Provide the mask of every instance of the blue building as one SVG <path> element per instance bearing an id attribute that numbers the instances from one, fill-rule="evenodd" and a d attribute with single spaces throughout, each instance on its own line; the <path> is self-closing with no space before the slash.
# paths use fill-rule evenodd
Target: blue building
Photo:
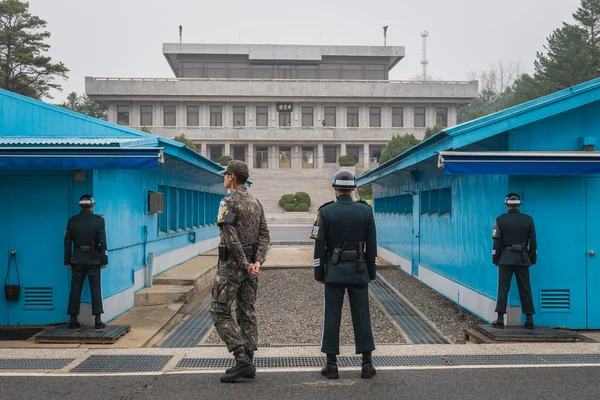
<path id="1" fill-rule="evenodd" d="M 506 211 L 504 199 L 508 192 L 517 192 L 522 200 L 521 212 L 531 215 L 535 221 L 538 244 L 538 262 L 531 269 L 532 288 L 536 310 L 535 324 L 584 329 L 600 329 L 600 259 L 596 254 L 600 248 L 600 156 L 593 148 L 600 139 L 600 78 L 533 101 L 445 130 L 362 176 L 358 181 L 360 186 L 373 182 L 374 209 L 381 255 L 438 292 L 489 322 L 495 319 L 498 273 L 492 262 L 492 231 L 495 218 Z M 508 320 L 512 323 L 522 323 L 517 287 L 513 277 L 509 299 Z"/>
<path id="2" fill-rule="evenodd" d="M 158 274 L 193 257 L 216 247 L 219 233 L 215 224 L 219 201 L 224 194 L 221 176 L 217 174 L 221 167 L 177 142 L 96 119 L 9 92 L 0 89 L 0 276 L 5 279 L 11 251 L 15 249 L 21 288 L 20 299 L 7 301 L 3 293 L 0 297 L 0 325 L 34 325 L 57 323 L 67 320 L 66 310 L 70 286 L 70 271 L 63 264 L 63 237 L 68 218 L 80 211 L 78 200 L 83 193 L 93 194 L 97 202 L 94 212 L 103 215 L 106 222 L 109 265 L 102 273 L 102 286 L 106 321 L 110 320 L 132 308 L 134 303 L 134 293 L 145 287 L 147 269 L 150 276 Z M 86 282 L 82 299 L 81 320 L 92 320 L 89 288 Z M 17 283 L 14 258 L 10 266 L 9 283 Z"/>

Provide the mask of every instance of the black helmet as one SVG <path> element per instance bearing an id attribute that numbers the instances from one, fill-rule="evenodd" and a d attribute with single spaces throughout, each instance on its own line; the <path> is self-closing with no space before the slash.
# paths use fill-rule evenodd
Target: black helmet
<path id="1" fill-rule="evenodd" d="M 351 171 L 342 169 L 335 174 L 332 180 L 332 187 L 339 189 L 354 189 L 357 187 L 355 177 Z"/>

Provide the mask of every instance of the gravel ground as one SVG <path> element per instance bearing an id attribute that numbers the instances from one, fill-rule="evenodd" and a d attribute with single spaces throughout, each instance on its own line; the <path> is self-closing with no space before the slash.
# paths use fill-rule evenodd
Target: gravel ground
<path id="1" fill-rule="evenodd" d="M 464 329 L 471 327 L 477 324 L 484 324 L 485 322 L 436 292 L 422 283 L 417 279 L 397 269 L 381 269 L 377 272 L 393 286 L 409 301 L 437 326 L 438 329 L 453 343 L 464 343 Z"/>
<path id="2" fill-rule="evenodd" d="M 323 320 L 323 286 L 314 281 L 312 267 L 303 269 L 291 269 L 263 270 L 259 279 L 259 290 L 256 308 L 258 313 L 259 333 L 259 343 L 282 344 L 320 344 Z M 376 345 L 386 343 L 400 344 L 405 342 L 403 336 L 376 302 L 371 297 L 370 301 L 372 328 Z M 340 335 L 340 345 L 354 345 L 354 339 L 347 293 L 344 302 Z M 214 329 L 205 343 L 222 343 Z"/>

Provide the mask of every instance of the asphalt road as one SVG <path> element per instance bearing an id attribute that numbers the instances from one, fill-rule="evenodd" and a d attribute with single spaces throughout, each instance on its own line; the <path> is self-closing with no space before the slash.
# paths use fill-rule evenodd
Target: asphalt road
<path id="1" fill-rule="evenodd" d="M 15 377 L 0 377 L 0 395 L 1 399 L 55 400 L 157 399 L 202 400 L 221 399 L 342 399 L 346 400 L 397 399 L 459 399 L 463 400 L 520 399 L 600 399 L 600 386 L 598 382 L 600 367 L 553 367 L 547 368 L 452 369 L 448 370 L 433 369 L 427 370 L 382 370 L 371 380 L 360 379 L 358 370 L 340 372 L 340 380 L 327 380 L 315 372 L 258 373 L 255 379 L 232 384 L 220 384 L 218 374 L 177 374 L 150 376 Z"/>
<path id="2" fill-rule="evenodd" d="M 271 244 L 279 244 L 283 241 L 283 244 L 289 243 L 300 244 L 299 242 L 301 242 L 312 245 L 314 243 L 312 239 L 309 238 L 311 227 L 310 225 L 303 225 L 297 226 L 292 225 L 288 226 L 270 226 L 269 228 L 271 239 Z"/>

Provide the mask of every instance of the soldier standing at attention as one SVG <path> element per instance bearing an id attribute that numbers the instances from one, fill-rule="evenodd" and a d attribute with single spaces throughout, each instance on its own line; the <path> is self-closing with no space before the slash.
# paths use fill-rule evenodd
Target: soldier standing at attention
<path id="1" fill-rule="evenodd" d="M 237 160 L 231 160 L 224 172 L 224 187 L 232 192 L 221 200 L 216 224 L 220 227 L 220 238 L 218 271 L 213 283 L 211 315 L 220 338 L 224 341 L 229 352 L 234 352 L 235 366 L 229 369 L 221 377 L 221 382 L 233 382 L 241 378 L 252 378 L 256 375 L 253 360 L 254 352 L 257 348 L 258 330 L 254 306 L 257 295 L 258 276 L 260 272 L 260 267 L 264 262 L 270 241 L 270 237 L 262 204 L 247 191 L 245 184 L 249 176 L 247 163 Z M 237 318 L 233 320 L 231 307 L 235 299 L 237 306 Z"/>
<path id="2" fill-rule="evenodd" d="M 494 265 L 499 267 L 498 296 L 496 310 L 498 314 L 497 320 L 492 322 L 493 327 L 504 328 L 504 315 L 506 311 L 507 299 L 513 273 L 515 274 L 523 313 L 526 314 L 525 328 L 534 329 L 534 324 L 532 316 L 535 312 L 531 293 L 529 267 L 536 264 L 537 256 L 537 247 L 535 226 L 532 217 L 519 212 L 520 198 L 516 193 L 509 193 L 504 200 L 509 212 L 496 218 L 492 236 L 494 240 L 492 253 Z"/>
<path id="3" fill-rule="evenodd" d="M 354 201 L 350 195 L 356 187 L 355 175 L 347 170 L 339 170 L 332 179 L 332 186 L 335 190 L 337 201 L 323 204 L 318 210 L 310 237 L 315 240 L 314 257 L 314 279 L 325 285 L 325 300 L 324 322 L 321 351 L 327 354 L 327 363 L 320 373 L 330 379 L 339 379 L 336 356 L 339 355 L 339 337 L 343 300 L 347 289 L 349 298 L 354 332 L 356 354 L 362 353 L 362 378 L 371 378 L 376 372 L 372 362 L 372 352 L 375 348 L 371 326 L 368 286 L 369 281 L 376 279 L 376 267 L 377 247 L 375 223 L 371 207 L 362 200 Z"/>
<path id="4" fill-rule="evenodd" d="M 69 329 L 76 329 L 80 327 L 79 318 L 81 294 L 86 275 L 88 277 L 92 299 L 92 313 L 95 317 L 95 329 L 103 329 L 105 325 L 100 318 L 103 311 L 101 283 L 101 269 L 105 269 L 108 262 L 108 255 L 104 219 L 100 216 L 93 214 L 95 199 L 90 195 L 86 194 L 80 197 L 79 205 L 82 209 L 80 213 L 70 218 L 67 225 L 64 237 L 64 264 L 71 269 L 72 275 L 71 288 L 67 313 L 71 316 Z"/>

